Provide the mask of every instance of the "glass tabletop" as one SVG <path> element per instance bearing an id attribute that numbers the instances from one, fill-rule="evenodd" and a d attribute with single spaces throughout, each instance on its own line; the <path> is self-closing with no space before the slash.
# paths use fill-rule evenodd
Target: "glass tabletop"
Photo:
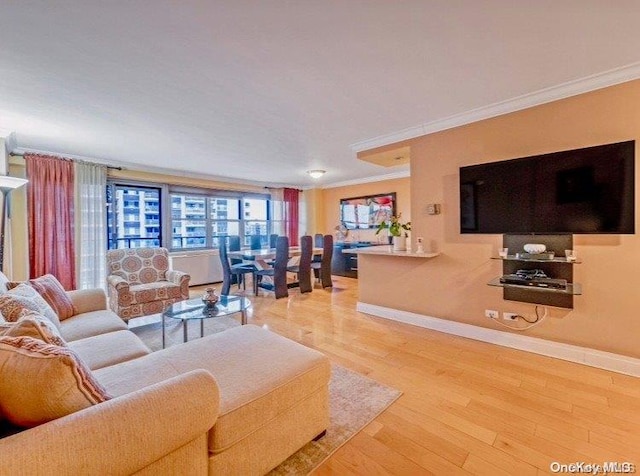
<path id="1" fill-rule="evenodd" d="M 207 307 L 200 298 L 174 303 L 163 312 L 163 316 L 178 319 L 203 319 L 215 317 L 220 317 L 244 311 L 252 305 L 250 301 L 247 297 L 232 295 L 222 295 L 217 303 L 214 307 Z"/>

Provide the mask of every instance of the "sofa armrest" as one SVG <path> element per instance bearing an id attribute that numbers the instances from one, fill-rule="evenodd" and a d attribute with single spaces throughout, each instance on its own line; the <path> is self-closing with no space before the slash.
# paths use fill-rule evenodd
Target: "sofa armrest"
<path id="1" fill-rule="evenodd" d="M 0 440 L 0 466 L 3 474 L 30 475 L 73 474 L 94 474 L 127 475 L 136 472 L 205 434 L 214 426 L 219 410 L 219 390 L 213 376 L 204 370 L 195 370 L 47 423 Z M 207 450 L 203 445 L 204 458 Z"/>
<path id="2" fill-rule="evenodd" d="M 129 283 L 123 278 L 119 276 L 115 275 L 109 275 L 107 278 L 107 283 L 109 287 L 112 287 L 118 291 L 123 290 L 128 291 L 129 287 Z"/>
<path id="3" fill-rule="evenodd" d="M 176 270 L 168 270 L 166 273 L 166 277 L 167 281 L 171 282 L 177 285 L 188 284 L 190 280 L 190 275 L 184 272 Z"/>
<path id="4" fill-rule="evenodd" d="M 67 291 L 67 294 L 71 300 L 76 314 L 107 309 L 107 300 L 105 290 L 98 288 L 93 289 Z"/>

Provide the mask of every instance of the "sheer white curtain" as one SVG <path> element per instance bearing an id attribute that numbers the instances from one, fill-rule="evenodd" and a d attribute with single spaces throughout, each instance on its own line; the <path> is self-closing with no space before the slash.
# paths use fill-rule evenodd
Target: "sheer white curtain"
<path id="1" fill-rule="evenodd" d="M 271 196 L 270 201 L 270 214 L 272 227 L 271 234 L 286 235 L 285 218 L 284 188 L 270 188 L 269 191 Z"/>
<path id="2" fill-rule="evenodd" d="M 107 235 L 106 226 L 106 166 L 95 164 L 76 162 L 75 167 L 76 197 L 76 239 L 78 255 L 77 285 L 79 289 L 96 288 L 106 288 L 106 252 L 107 246 L 106 239 Z"/>

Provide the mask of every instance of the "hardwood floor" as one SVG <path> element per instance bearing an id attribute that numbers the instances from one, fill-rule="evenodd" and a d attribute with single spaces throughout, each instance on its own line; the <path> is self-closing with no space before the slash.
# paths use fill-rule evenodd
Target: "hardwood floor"
<path id="1" fill-rule="evenodd" d="M 248 322 L 263 326 L 324 353 L 333 361 L 402 391 L 404 395 L 315 471 L 314 475 L 429 474 L 534 475 L 551 473 L 550 464 L 555 461 L 564 464 L 581 462 L 601 464 L 608 461 L 632 462 L 640 472 L 640 379 L 615 373 L 389 321 L 356 312 L 357 281 L 349 278 L 334 277 L 334 289 L 314 289 L 313 293 L 302 295 L 294 289 L 288 299 L 275 300 L 271 295 L 255 298 Z M 193 288 L 196 296 L 201 288 Z"/>

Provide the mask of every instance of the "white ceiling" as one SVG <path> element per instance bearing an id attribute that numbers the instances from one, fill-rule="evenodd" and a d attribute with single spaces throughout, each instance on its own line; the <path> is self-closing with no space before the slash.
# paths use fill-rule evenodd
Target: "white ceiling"
<path id="1" fill-rule="evenodd" d="M 433 121 L 640 61 L 640 2 L 636 0 L 402 0 L 328 0 L 128 1 L 80 0 L 36 1 L 4 0 L 0 2 L 0 129 L 16 132 L 17 146 L 109 161 L 233 178 L 303 186 L 313 183 L 304 171 L 320 168 L 328 171 L 320 183 L 344 181 L 398 171 L 357 160 L 350 144 Z"/>

